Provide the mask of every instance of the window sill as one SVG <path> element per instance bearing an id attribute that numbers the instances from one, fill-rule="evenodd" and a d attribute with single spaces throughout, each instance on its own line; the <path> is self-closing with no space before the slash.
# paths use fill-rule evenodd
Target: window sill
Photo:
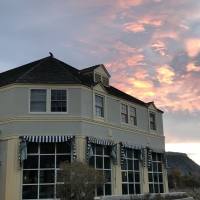
<path id="1" fill-rule="evenodd" d="M 129 126 L 135 128 L 137 128 L 137 125 L 133 125 L 126 123 L 121 122 L 122 125 Z"/>

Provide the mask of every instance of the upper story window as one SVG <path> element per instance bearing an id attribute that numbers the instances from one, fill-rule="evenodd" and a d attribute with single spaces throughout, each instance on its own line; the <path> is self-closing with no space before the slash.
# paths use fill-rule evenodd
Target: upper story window
<path id="1" fill-rule="evenodd" d="M 67 91 L 65 90 L 51 90 L 51 112 L 67 112 Z"/>
<path id="2" fill-rule="evenodd" d="M 96 95 L 95 96 L 95 115 L 96 117 L 100 117 L 103 118 L 104 116 L 104 98 L 102 96 Z"/>
<path id="3" fill-rule="evenodd" d="M 150 130 L 156 131 L 156 114 L 151 112 L 149 113 L 150 121 Z"/>
<path id="4" fill-rule="evenodd" d="M 128 106 L 124 104 L 121 104 L 121 117 L 122 123 L 127 123 L 128 125 Z"/>
<path id="5" fill-rule="evenodd" d="M 104 84 L 102 85 L 109 86 L 109 79 L 108 78 L 103 76 L 102 78 L 102 82 Z"/>
<path id="6" fill-rule="evenodd" d="M 46 89 L 31 89 L 30 94 L 30 112 L 46 112 Z"/>
<path id="7" fill-rule="evenodd" d="M 100 75 L 96 73 L 95 74 L 95 82 L 100 82 L 101 80 L 101 75 Z"/>
<path id="8" fill-rule="evenodd" d="M 130 124 L 136 126 L 137 124 L 136 112 L 136 108 L 132 107 L 130 107 Z"/>

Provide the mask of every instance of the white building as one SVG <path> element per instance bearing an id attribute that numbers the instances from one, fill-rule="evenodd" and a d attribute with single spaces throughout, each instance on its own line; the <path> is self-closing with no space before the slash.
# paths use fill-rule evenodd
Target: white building
<path id="1" fill-rule="evenodd" d="M 163 131 L 162 111 L 156 108 L 153 102 L 145 103 L 115 88 L 109 84 L 111 76 L 103 65 L 98 65 L 80 70 L 79 70 L 51 56 L 27 64 L 0 74 L 0 200 L 54 199 L 55 195 L 56 178 L 60 162 L 67 160 L 71 162 L 75 159 L 87 159 L 90 164 L 107 173 L 108 181 L 102 189 L 97 190 L 97 195 L 112 195 L 168 192 L 167 173 L 167 160 L 165 154 L 165 139 Z"/>

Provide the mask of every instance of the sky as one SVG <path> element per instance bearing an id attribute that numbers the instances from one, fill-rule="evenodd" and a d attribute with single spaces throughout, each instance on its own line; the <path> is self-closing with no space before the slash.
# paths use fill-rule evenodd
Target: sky
<path id="1" fill-rule="evenodd" d="M 200 0 L 194 0 L 79 0 L 12 0 L 0 0 L 0 72 L 8 70 L 33 61 L 49 56 L 49 52 L 53 53 L 54 57 L 70 65 L 79 69 L 103 63 L 111 75 L 111 85 L 112 85 L 141 100 L 147 102 L 153 101 L 158 108 L 164 111 L 163 115 L 166 150 L 185 153 L 198 164 L 200 164 L 200 11 Z"/>

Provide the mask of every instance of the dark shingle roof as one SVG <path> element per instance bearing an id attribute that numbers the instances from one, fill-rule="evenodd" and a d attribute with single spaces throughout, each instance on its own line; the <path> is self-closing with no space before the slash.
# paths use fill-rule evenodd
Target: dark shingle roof
<path id="1" fill-rule="evenodd" d="M 87 72 L 91 71 L 100 66 L 101 65 L 97 65 L 81 70 L 79 70 L 53 57 L 49 55 L 49 57 L 44 58 L 13 69 L 2 73 L 0 73 L 0 87 L 15 83 L 27 83 L 50 84 L 81 84 L 85 85 L 89 87 L 96 85 L 92 77 L 88 75 L 82 75 L 83 72 Z M 109 94 L 123 99 L 148 108 L 148 104 L 132 96 L 127 94 L 112 86 L 105 88 Z"/>
<path id="2" fill-rule="evenodd" d="M 97 65 L 91 67 L 85 68 L 79 71 L 83 74 L 84 73 L 91 72 L 95 69 L 101 65 L 101 64 Z"/>

